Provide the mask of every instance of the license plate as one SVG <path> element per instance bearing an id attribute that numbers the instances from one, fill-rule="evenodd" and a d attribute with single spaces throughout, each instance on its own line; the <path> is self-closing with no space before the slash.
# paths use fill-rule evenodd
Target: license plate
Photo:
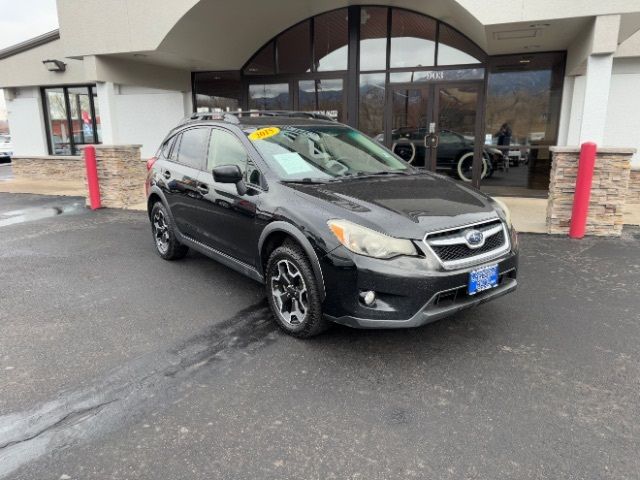
<path id="1" fill-rule="evenodd" d="M 492 265 L 471 271 L 469 275 L 468 294 L 471 295 L 496 287 L 498 283 L 498 265 Z"/>

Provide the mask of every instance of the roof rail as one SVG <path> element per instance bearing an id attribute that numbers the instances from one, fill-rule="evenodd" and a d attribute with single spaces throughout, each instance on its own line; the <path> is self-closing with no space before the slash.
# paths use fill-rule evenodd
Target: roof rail
<path id="1" fill-rule="evenodd" d="M 330 121 L 336 121 L 326 114 L 316 112 L 285 110 L 239 110 L 230 112 L 197 112 L 183 119 L 180 123 L 180 125 L 191 122 L 209 120 L 225 121 L 231 123 L 237 124 L 240 122 L 239 118 L 246 117 L 279 117 L 302 118 L 307 118 Z"/>

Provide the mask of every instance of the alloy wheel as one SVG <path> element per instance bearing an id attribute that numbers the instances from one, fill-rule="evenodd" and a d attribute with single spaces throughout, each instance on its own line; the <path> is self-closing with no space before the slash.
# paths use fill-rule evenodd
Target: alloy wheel
<path id="1" fill-rule="evenodd" d="M 153 219 L 153 231 L 156 244 L 159 251 L 163 254 L 167 252 L 169 247 L 169 228 L 163 211 L 159 209 L 155 212 Z"/>
<path id="2" fill-rule="evenodd" d="M 307 287 L 303 277 L 300 271 L 293 262 L 286 259 L 281 259 L 276 266 L 276 270 L 271 277 L 270 282 L 271 288 L 271 292 L 276 308 L 277 313 L 283 321 L 292 326 L 297 326 L 304 322 L 309 308 L 309 301 Z"/>

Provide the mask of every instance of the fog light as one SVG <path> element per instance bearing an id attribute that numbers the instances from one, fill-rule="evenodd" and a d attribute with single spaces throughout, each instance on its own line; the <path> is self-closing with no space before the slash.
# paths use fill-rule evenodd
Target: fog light
<path id="1" fill-rule="evenodd" d="M 364 291 L 360 293 L 360 297 L 364 303 L 365 305 L 370 306 L 374 304 L 376 299 L 376 296 L 374 291 Z"/>

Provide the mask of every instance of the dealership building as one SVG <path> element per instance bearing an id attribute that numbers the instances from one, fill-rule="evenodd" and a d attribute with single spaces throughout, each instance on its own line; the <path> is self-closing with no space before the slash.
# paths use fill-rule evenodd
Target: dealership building
<path id="1" fill-rule="evenodd" d="M 449 155 L 458 165 L 449 172 L 454 176 L 463 173 L 490 194 L 546 197 L 553 186 L 552 155 L 589 140 L 629 158 L 632 165 L 640 165 L 640 158 L 632 150 L 640 146 L 640 4 L 637 0 L 436 0 L 351 1 L 343 0 L 239 0 L 228 2 L 211 0 L 85 1 L 57 0 L 60 29 L 0 51 L 0 87 L 4 89 L 15 156 L 48 162 L 79 157 L 83 144 L 141 145 L 141 159 L 152 156 L 168 131 L 192 112 L 252 110 L 296 110 L 322 113 L 357 128 L 389 146 L 416 165 L 441 169 L 441 159 Z M 467 153 L 465 165 L 459 159 Z"/>

